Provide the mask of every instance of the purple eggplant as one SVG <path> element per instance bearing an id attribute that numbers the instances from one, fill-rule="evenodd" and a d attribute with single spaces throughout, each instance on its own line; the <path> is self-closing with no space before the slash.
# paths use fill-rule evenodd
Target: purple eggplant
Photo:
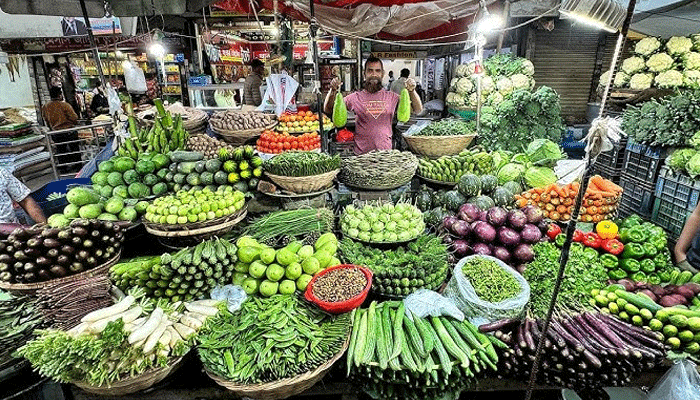
<path id="1" fill-rule="evenodd" d="M 523 242 L 527 243 L 532 244 L 536 243 L 540 241 L 543 235 L 538 227 L 529 223 L 524 226 L 520 232 L 521 237 Z"/>
<path id="2" fill-rule="evenodd" d="M 487 243 L 492 243 L 496 238 L 497 234 L 496 229 L 486 222 L 482 221 L 476 221 L 471 224 L 471 229 L 477 239 L 482 242 Z"/>
<path id="3" fill-rule="evenodd" d="M 500 207 L 494 207 L 489 209 L 487 213 L 486 222 L 495 227 L 503 226 L 506 222 L 508 217 L 508 212 L 504 208 Z"/>

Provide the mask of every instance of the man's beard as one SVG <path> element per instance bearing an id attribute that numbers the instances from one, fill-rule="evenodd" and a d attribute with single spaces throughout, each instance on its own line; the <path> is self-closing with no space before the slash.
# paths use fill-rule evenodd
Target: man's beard
<path id="1" fill-rule="evenodd" d="M 378 78 L 371 77 L 373 78 L 368 78 L 364 80 L 363 88 L 370 93 L 375 93 L 381 90 L 382 88 L 381 80 Z"/>

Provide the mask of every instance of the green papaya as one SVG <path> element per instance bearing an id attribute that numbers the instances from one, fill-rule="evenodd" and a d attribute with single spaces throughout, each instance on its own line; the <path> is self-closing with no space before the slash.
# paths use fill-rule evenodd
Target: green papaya
<path id="1" fill-rule="evenodd" d="M 401 92 L 399 101 L 398 106 L 397 117 L 398 121 L 404 123 L 409 121 L 411 113 L 411 101 L 409 95 L 408 90 L 404 88 Z"/>
<path id="2" fill-rule="evenodd" d="M 333 123 L 336 128 L 342 128 L 346 126 L 347 118 L 347 109 L 343 99 L 342 95 L 338 92 L 335 99 L 333 110 Z"/>

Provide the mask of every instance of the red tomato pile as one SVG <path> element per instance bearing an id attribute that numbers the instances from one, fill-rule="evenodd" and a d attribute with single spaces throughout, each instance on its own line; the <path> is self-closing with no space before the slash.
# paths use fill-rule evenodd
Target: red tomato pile
<path id="1" fill-rule="evenodd" d="M 256 143 L 257 149 L 260 153 L 277 154 L 291 150 L 310 151 L 320 148 L 320 137 L 317 132 L 307 133 L 297 136 L 292 135 L 287 132 L 281 133 L 269 130 L 265 130 Z"/>

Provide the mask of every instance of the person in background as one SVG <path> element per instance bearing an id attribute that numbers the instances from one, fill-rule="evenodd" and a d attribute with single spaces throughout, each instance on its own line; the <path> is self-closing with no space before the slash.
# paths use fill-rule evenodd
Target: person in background
<path id="1" fill-rule="evenodd" d="M 400 94 L 402 90 L 406 87 L 406 82 L 410 74 L 410 73 L 409 69 L 405 68 L 400 71 L 400 77 L 392 83 L 389 90 L 395 93 Z"/>
<path id="2" fill-rule="evenodd" d="M 15 177 L 5 168 L 0 168 L 0 223 L 19 223 L 13 208 L 13 202 L 17 202 L 36 223 L 46 223 L 46 217 L 39 206 L 30 195 L 30 189 L 21 182 Z"/>
<path id="3" fill-rule="evenodd" d="M 51 101 L 42 107 L 42 117 L 52 131 L 69 129 L 77 126 L 78 117 L 72 107 L 63 100 L 62 88 L 58 87 L 51 87 L 49 90 Z M 63 173 L 77 172 L 80 167 L 77 162 L 81 160 L 80 149 L 77 142 L 78 136 L 76 131 L 71 131 L 51 135 L 53 142 L 56 143 L 56 151 L 59 153 L 72 153 L 65 155 L 60 155 L 56 157 L 59 166 L 59 170 Z M 70 142 L 72 143 L 61 144 L 65 142 Z"/>
<path id="4" fill-rule="evenodd" d="M 264 74 L 264 63 L 258 59 L 253 59 L 251 63 L 252 72 L 247 77 L 244 84 L 244 105 L 259 106 L 262 102 L 262 95 L 259 88 L 262 86 Z"/>
<path id="5" fill-rule="evenodd" d="M 90 105 L 90 108 L 94 115 L 109 114 L 109 103 L 107 98 L 102 87 L 102 83 L 98 81 L 95 86 L 93 93 L 93 98 Z"/>
<path id="6" fill-rule="evenodd" d="M 674 252 L 676 264 L 680 269 L 690 271 L 696 274 L 700 269 L 700 201 L 686 221 L 682 231 L 674 248 Z"/>
<path id="7" fill-rule="evenodd" d="M 392 125 L 399 101 L 399 95 L 393 92 L 384 90 L 382 83 L 384 73 L 382 61 L 374 57 L 370 57 L 365 61 L 363 90 L 349 94 L 344 99 L 347 109 L 355 114 L 355 143 L 354 152 L 359 155 L 375 150 L 392 150 L 392 138 L 393 134 Z M 329 91 L 324 102 L 324 112 L 332 116 L 334 100 L 341 84 L 340 78 L 335 77 L 331 82 Z M 422 104 L 415 91 L 415 83 L 412 79 L 408 79 L 405 84 L 410 96 L 412 113 L 419 114 L 422 110 Z"/>
<path id="8" fill-rule="evenodd" d="M 395 80 L 394 76 L 394 72 L 393 71 L 389 71 L 388 74 L 388 79 L 387 90 L 390 90 L 392 84 Z"/>

